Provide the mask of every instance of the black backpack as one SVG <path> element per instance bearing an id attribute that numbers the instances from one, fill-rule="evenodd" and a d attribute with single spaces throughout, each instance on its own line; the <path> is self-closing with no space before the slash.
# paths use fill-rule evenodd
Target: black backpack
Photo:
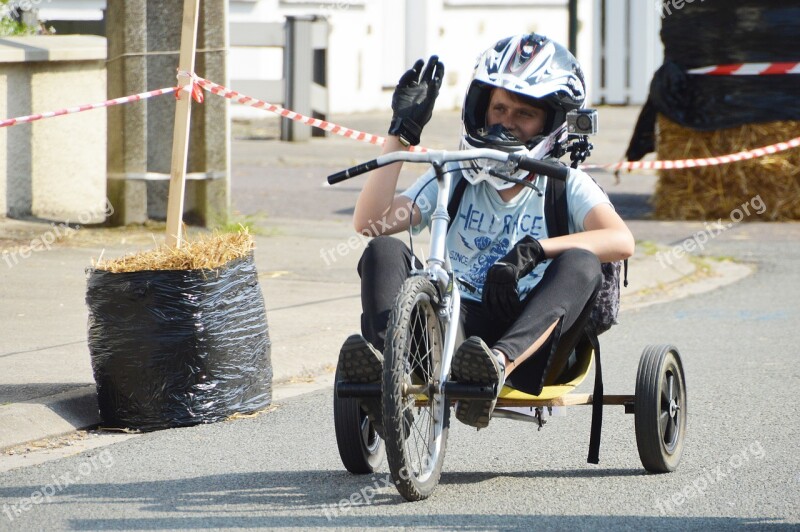
<path id="1" fill-rule="evenodd" d="M 627 286 L 627 258 L 626 260 L 600 264 L 604 280 L 594 302 L 588 325 L 596 335 L 600 335 L 617 323 L 620 300 L 620 274 L 624 262 L 624 286 Z M 569 234 L 568 221 L 568 208 L 565 182 L 559 179 L 549 178 L 547 184 L 545 192 L 545 219 L 548 229 L 548 237 L 555 237 Z"/>

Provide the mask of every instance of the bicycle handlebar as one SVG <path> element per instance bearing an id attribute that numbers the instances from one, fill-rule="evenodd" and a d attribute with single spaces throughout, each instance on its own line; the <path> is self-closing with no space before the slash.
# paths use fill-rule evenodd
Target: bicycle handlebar
<path id="1" fill-rule="evenodd" d="M 393 152 L 328 176 L 328 183 L 332 185 L 373 170 L 397 162 L 404 162 L 438 164 L 443 165 L 444 163 L 480 159 L 488 159 L 500 162 L 510 162 L 520 169 L 562 180 L 567 180 L 569 168 L 563 165 L 530 158 L 520 154 L 508 153 L 490 149 L 471 149 L 469 150 L 451 151 L 433 150 L 425 152 Z"/>
<path id="2" fill-rule="evenodd" d="M 534 173 L 544 175 L 558 180 L 566 181 L 569 173 L 569 167 L 558 163 L 551 163 L 519 155 L 515 155 L 516 163 L 520 169 Z"/>

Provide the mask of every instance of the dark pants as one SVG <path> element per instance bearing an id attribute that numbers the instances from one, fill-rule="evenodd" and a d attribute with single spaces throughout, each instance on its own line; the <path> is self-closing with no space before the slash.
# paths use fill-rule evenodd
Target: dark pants
<path id="1" fill-rule="evenodd" d="M 527 393 L 538 394 L 544 385 L 553 383 L 562 373 L 574 348 L 580 341 L 602 278 L 599 260 L 593 253 L 577 248 L 563 253 L 548 266 L 541 280 L 526 298 L 521 314 L 511 322 L 499 321 L 479 302 L 462 299 L 459 341 L 470 336 L 479 336 L 490 346 L 505 353 L 513 361 L 532 345 L 554 322 L 558 322 L 555 331 L 535 354 L 515 369 L 508 379 L 512 386 Z M 362 314 L 361 319 L 363 336 L 381 352 L 384 348 L 389 315 L 396 296 L 409 273 L 412 259 L 418 267 L 422 266 L 403 242 L 395 238 L 383 236 L 372 240 L 361 257 L 358 267 L 361 282 Z"/>

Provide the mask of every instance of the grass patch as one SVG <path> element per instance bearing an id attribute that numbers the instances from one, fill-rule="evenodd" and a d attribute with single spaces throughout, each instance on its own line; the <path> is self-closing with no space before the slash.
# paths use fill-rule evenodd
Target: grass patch
<path id="1" fill-rule="evenodd" d="M 276 228 L 265 227 L 266 214 L 247 215 L 243 215 L 236 213 L 224 224 L 217 226 L 216 230 L 221 233 L 238 233 L 246 230 L 250 235 L 266 236 L 274 236 L 280 233 Z"/>
<path id="2" fill-rule="evenodd" d="M 716 262 L 730 262 L 734 263 L 739 262 L 732 256 L 725 255 L 721 256 L 712 256 L 706 257 L 707 259 L 712 260 Z"/>
<path id="3" fill-rule="evenodd" d="M 636 241 L 636 248 L 642 252 L 646 256 L 653 256 L 657 254 L 659 250 L 659 246 L 654 242 L 645 240 L 646 241 Z"/>

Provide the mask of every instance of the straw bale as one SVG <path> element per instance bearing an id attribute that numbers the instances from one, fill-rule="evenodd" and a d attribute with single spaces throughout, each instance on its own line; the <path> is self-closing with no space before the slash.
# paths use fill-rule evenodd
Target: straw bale
<path id="1" fill-rule="evenodd" d="M 254 241 L 246 227 L 239 232 L 233 233 L 220 233 L 216 232 L 204 234 L 192 240 L 186 241 L 178 249 L 164 245 L 152 250 L 141 252 L 110 260 L 100 260 L 94 267 L 99 270 L 115 273 L 162 270 L 205 270 L 218 268 L 234 260 L 246 257 L 254 247 Z"/>
<path id="2" fill-rule="evenodd" d="M 792 149 L 764 157 L 721 165 L 677 170 L 661 170 L 653 201 L 655 219 L 709 220 L 728 219 L 732 212 L 758 195 L 767 209 L 760 216 L 753 213 L 744 220 L 800 220 L 800 149 Z M 749 124 L 738 127 L 713 131 L 698 131 L 680 126 L 660 114 L 658 122 L 658 159 L 663 160 L 702 158 L 729 154 L 773 144 L 800 136 L 800 121 L 782 121 L 759 124 Z"/>

